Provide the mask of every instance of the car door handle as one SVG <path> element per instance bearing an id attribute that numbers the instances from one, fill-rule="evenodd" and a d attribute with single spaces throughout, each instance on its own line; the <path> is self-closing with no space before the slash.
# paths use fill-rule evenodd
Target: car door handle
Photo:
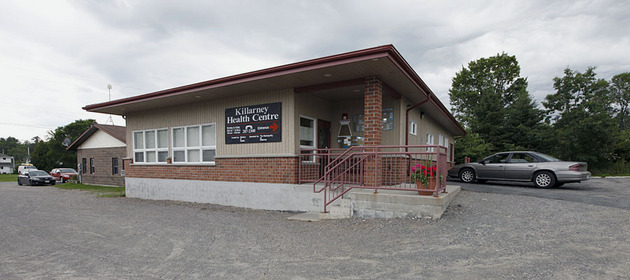
<path id="1" fill-rule="evenodd" d="M 528 165 L 528 167 L 534 167 L 534 165 Z"/>

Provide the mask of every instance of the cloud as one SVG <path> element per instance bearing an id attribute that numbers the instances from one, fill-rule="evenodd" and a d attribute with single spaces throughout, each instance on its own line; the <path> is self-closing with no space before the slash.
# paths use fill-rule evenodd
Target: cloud
<path id="1" fill-rule="evenodd" d="M 43 1 L 36 4 L 22 1 L 0 2 L 0 9 L 6 11 L 0 19 L 0 77 L 3 87 L 0 94 L 9 116 L 0 123 L 0 137 L 12 136 L 25 140 L 78 119 L 94 118 L 103 123 L 109 116 L 84 112 L 81 107 L 108 99 L 107 84 L 113 84 L 112 98 L 116 99 L 333 54 L 392 43 L 448 108 L 448 91 L 453 76 L 471 61 L 503 52 L 516 56 L 522 69 L 521 75 L 528 77 L 530 93 L 539 101 L 553 91 L 551 80 L 567 67 L 581 71 L 590 66 L 598 66 L 599 77 L 608 79 L 616 74 L 630 71 L 630 1 L 395 1 L 174 1 L 115 1 Z M 123 119 L 116 119 L 117 124 L 124 124 Z"/>

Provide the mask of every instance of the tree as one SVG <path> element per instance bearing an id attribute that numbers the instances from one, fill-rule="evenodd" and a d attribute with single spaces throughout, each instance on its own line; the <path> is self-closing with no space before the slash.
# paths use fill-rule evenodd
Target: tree
<path id="1" fill-rule="evenodd" d="M 613 118 L 612 101 L 609 89 L 609 83 L 602 79 L 597 79 L 594 67 L 590 67 L 583 73 L 566 68 L 563 77 L 553 78 L 556 93 L 546 96 L 543 106 L 547 109 L 548 118 L 553 122 L 554 134 L 557 146 L 554 154 L 566 160 L 586 161 L 596 166 L 600 167 L 613 157 L 612 152 L 615 136 L 615 123 Z"/>
<path id="2" fill-rule="evenodd" d="M 611 79 L 610 91 L 612 95 L 613 101 L 617 108 L 618 109 L 616 118 L 618 119 L 620 129 L 630 129 L 630 114 L 629 110 L 630 100 L 630 72 L 620 74 L 616 75 Z"/>
<path id="3" fill-rule="evenodd" d="M 478 133 L 468 132 L 466 136 L 457 140 L 457 145 L 455 145 L 455 154 L 456 156 L 455 161 L 459 163 L 463 163 L 465 156 L 469 157 L 474 161 L 478 161 L 492 153 L 493 148 L 492 144 L 486 142 L 480 138 Z"/>
<path id="4" fill-rule="evenodd" d="M 39 141 L 36 145 L 31 157 L 34 165 L 43 170 L 50 170 L 56 167 L 74 167 L 76 164 L 76 153 L 74 152 L 67 151 L 65 146 L 63 145 L 63 141 L 68 137 L 71 141 L 75 140 L 96 121 L 92 119 L 86 120 L 77 120 L 63 127 L 59 127 L 54 131 L 49 131 L 49 141 Z"/>
<path id="5" fill-rule="evenodd" d="M 463 67 L 453 79 L 452 86 L 449 92 L 451 103 L 455 117 L 473 133 L 477 133 L 479 138 L 492 145 L 496 151 L 512 149 L 516 147 L 535 148 L 534 143 L 529 135 L 536 134 L 535 130 L 541 125 L 543 115 L 527 91 L 527 79 L 520 76 L 520 67 L 516 58 L 503 53 L 492 57 L 480 59 L 469 63 L 467 68 Z"/>

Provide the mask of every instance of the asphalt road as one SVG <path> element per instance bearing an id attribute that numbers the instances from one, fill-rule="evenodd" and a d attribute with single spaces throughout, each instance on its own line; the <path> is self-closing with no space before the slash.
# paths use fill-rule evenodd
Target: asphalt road
<path id="1" fill-rule="evenodd" d="M 292 213 L 253 210 L 213 205 L 165 201 L 152 201 L 124 198 L 101 198 L 86 192 L 45 187 L 18 187 L 16 183 L 0 183 L 0 279 L 602 279 L 630 279 L 630 211 L 622 207 L 600 205 L 616 205 L 615 201 L 628 199 L 628 181 L 595 180 L 585 184 L 556 190 L 539 190 L 525 186 L 481 185 L 465 185 L 440 220 L 394 219 L 360 219 L 328 220 L 312 223 L 286 220 Z M 589 195 L 599 197 L 594 204 L 588 200 Z"/>
<path id="2" fill-rule="evenodd" d="M 489 181 L 483 184 L 475 183 L 468 184 L 454 180 L 449 180 L 449 184 L 457 184 L 461 186 L 463 190 L 486 193 L 506 194 L 510 195 L 529 196 L 550 199 L 568 201 L 616 208 L 630 210 L 630 177 L 614 177 L 610 178 L 594 178 L 590 180 L 579 183 L 572 183 L 566 184 L 561 187 L 548 189 L 542 189 L 535 187 L 533 183 L 508 182 L 504 181 Z"/>

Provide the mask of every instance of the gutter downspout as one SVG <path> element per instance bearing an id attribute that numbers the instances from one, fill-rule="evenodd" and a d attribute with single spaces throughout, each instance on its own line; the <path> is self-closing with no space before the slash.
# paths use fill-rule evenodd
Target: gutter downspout
<path id="1" fill-rule="evenodd" d="M 414 109 L 420 106 L 430 100 L 431 93 L 429 92 L 426 99 L 408 108 L 407 109 L 405 115 L 406 124 L 405 137 L 405 150 L 406 154 L 408 152 L 409 124 L 409 112 Z M 411 175 L 410 174 L 411 167 L 412 163 L 411 155 L 407 154 L 409 158 L 407 172 L 407 176 Z"/>
<path id="2" fill-rule="evenodd" d="M 405 117 L 406 122 L 405 139 L 405 146 L 406 146 L 408 146 L 409 130 L 409 112 L 414 109 L 425 103 L 430 100 L 431 94 L 430 92 L 429 92 L 426 99 L 408 108 L 407 108 Z M 405 150 L 407 153 L 408 149 L 408 148 L 406 147 Z"/>

